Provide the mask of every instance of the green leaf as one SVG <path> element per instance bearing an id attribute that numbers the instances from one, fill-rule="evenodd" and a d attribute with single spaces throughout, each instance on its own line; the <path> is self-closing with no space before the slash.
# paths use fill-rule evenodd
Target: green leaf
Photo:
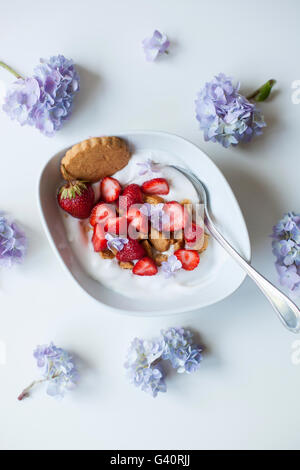
<path id="1" fill-rule="evenodd" d="M 247 99 L 253 99 L 257 102 L 261 102 L 266 100 L 269 96 L 273 87 L 276 83 L 276 80 L 270 79 L 272 80 L 269 80 L 263 85 Z"/>

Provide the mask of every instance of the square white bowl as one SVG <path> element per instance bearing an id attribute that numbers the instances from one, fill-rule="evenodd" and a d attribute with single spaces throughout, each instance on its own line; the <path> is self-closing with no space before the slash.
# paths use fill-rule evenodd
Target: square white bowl
<path id="1" fill-rule="evenodd" d="M 57 188 L 62 184 L 62 180 L 59 169 L 61 159 L 68 149 L 64 149 L 49 160 L 41 174 L 39 184 L 39 205 L 42 222 L 49 241 L 54 251 L 61 261 L 63 265 L 80 287 L 90 296 L 101 304 L 125 314 L 138 315 L 163 315 L 195 310 L 216 303 L 233 293 L 241 284 L 246 276 L 244 272 L 226 252 L 214 240 L 210 240 L 209 247 L 201 258 L 201 264 L 200 283 L 197 291 L 175 299 L 160 299 L 158 295 L 150 301 L 144 302 L 127 297 L 111 290 L 90 277 L 80 264 L 69 243 L 56 199 Z M 174 135 L 161 132 L 143 131 L 123 132 L 116 134 L 125 139 L 133 150 L 148 149 L 152 151 L 164 151 L 182 160 L 184 165 L 190 167 L 200 178 L 205 184 L 209 192 L 211 207 L 216 224 L 231 243 L 248 261 L 251 256 L 251 250 L 247 228 L 239 206 L 231 189 L 221 172 L 205 153 L 196 146 L 185 139 Z"/>

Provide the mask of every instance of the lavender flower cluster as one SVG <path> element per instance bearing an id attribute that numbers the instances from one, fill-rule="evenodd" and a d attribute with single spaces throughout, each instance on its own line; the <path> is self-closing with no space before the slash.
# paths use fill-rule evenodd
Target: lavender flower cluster
<path id="1" fill-rule="evenodd" d="M 67 59 L 62 55 L 51 57 L 48 61 L 41 59 L 39 64 L 35 67 L 33 76 L 29 78 L 20 78 L 14 82 L 8 90 L 5 99 L 3 110 L 9 115 L 11 119 L 16 120 L 22 125 L 26 124 L 37 128 L 44 134 L 48 136 L 53 136 L 55 132 L 61 128 L 64 122 L 71 114 L 74 95 L 79 91 L 79 76 L 75 68 L 72 60 Z"/>
<path id="2" fill-rule="evenodd" d="M 276 261 L 275 265 L 279 276 L 279 280 L 281 285 L 286 287 L 296 298 L 300 293 L 300 214 L 289 212 L 273 227 L 272 242 L 273 253 L 276 257 Z"/>
<path id="3" fill-rule="evenodd" d="M 159 339 L 152 342 L 137 338 L 135 338 L 132 342 L 128 351 L 127 358 L 124 366 L 127 370 L 127 376 L 130 382 L 134 384 L 135 386 L 148 393 L 152 394 L 153 398 L 157 396 L 158 392 L 166 392 L 166 386 L 162 369 L 155 363 L 162 355 L 163 351 L 162 347 L 162 343 Z"/>
<path id="4" fill-rule="evenodd" d="M 0 213 L 0 266 L 10 267 L 14 264 L 21 263 L 23 260 L 27 250 L 27 240 L 23 231 L 18 225 L 14 222 L 9 221 L 7 217 L 5 217 L 3 213 Z"/>
<path id="5" fill-rule="evenodd" d="M 206 141 L 219 142 L 227 149 L 232 144 L 234 146 L 241 142 L 248 142 L 255 136 L 262 135 L 262 128 L 266 127 L 263 116 L 257 106 L 239 93 L 240 84 L 234 85 L 231 78 L 227 77 L 223 74 L 219 74 L 210 82 L 206 83 L 204 88 L 199 93 L 196 102 L 196 117 L 200 124 L 200 128 L 204 133 L 204 138 Z"/>
<path id="6" fill-rule="evenodd" d="M 78 370 L 72 357 L 67 351 L 54 345 L 52 342 L 48 345 L 38 346 L 34 351 L 33 355 L 37 362 L 38 369 L 41 369 L 42 374 L 42 378 L 33 382 L 19 395 L 18 399 L 21 400 L 29 396 L 30 390 L 36 385 L 42 383 L 47 383 L 47 394 L 54 397 L 60 398 L 64 397 L 66 391 L 74 389 L 79 378 Z"/>
<path id="7" fill-rule="evenodd" d="M 170 328 L 161 332 L 160 337 L 150 342 L 136 337 L 132 342 L 128 351 L 127 358 L 125 365 L 129 381 L 137 387 L 155 397 L 160 392 L 166 392 L 165 374 L 160 362 L 162 360 L 168 360 L 178 373 L 192 373 L 198 371 L 202 359 L 201 348 L 193 343 L 191 332 L 182 328 Z"/>
<path id="8" fill-rule="evenodd" d="M 41 369 L 43 377 L 48 381 L 47 393 L 52 396 L 64 396 L 65 391 L 73 389 L 78 381 L 78 372 L 72 357 L 68 352 L 61 348 L 56 347 L 52 342 L 47 346 L 38 346 L 33 354 L 35 359 L 37 360 L 37 366 Z"/>

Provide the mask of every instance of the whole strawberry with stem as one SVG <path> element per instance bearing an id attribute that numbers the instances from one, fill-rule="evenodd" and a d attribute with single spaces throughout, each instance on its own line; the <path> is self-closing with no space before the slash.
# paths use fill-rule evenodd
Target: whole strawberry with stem
<path id="1" fill-rule="evenodd" d="M 81 181 L 70 181 L 63 185 L 60 189 L 57 196 L 58 203 L 61 208 L 66 212 L 72 216 L 79 219 L 84 219 L 89 217 L 93 208 L 95 201 L 95 194 L 92 185 L 88 183 Z"/>

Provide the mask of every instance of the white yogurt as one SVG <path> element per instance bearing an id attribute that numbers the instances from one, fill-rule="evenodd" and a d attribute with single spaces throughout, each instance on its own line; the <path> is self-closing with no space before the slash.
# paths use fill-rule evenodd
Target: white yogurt
<path id="1" fill-rule="evenodd" d="M 201 261 L 198 267 L 193 271 L 179 270 L 171 279 L 166 279 L 159 266 L 157 275 L 141 277 L 133 274 L 131 270 L 125 270 L 120 268 L 116 259 L 102 259 L 99 254 L 94 252 L 91 241 L 92 231 L 86 232 L 85 228 L 88 224 L 88 220 L 82 221 L 69 216 L 63 218 L 68 238 L 74 253 L 85 270 L 90 276 L 104 285 L 128 297 L 141 299 L 150 298 L 159 293 L 160 298 L 176 297 L 191 293 L 191 290 L 195 289 L 206 280 Z M 182 161 L 161 151 L 140 150 L 133 154 L 127 166 L 113 176 L 124 186 L 133 183 L 141 184 L 147 180 L 158 177 L 166 178 L 170 186 L 170 193 L 163 198 L 168 201 L 175 200 L 179 202 L 186 198 L 196 205 L 198 201 L 197 194 L 193 186 L 183 174 L 165 165 L 171 163 L 185 166 Z M 147 174 L 143 176 L 138 175 L 140 168 L 136 163 L 148 160 L 159 163 L 159 172 L 151 175 Z M 99 182 L 95 186 L 98 192 Z M 173 252 L 171 247 L 169 253 Z"/>

